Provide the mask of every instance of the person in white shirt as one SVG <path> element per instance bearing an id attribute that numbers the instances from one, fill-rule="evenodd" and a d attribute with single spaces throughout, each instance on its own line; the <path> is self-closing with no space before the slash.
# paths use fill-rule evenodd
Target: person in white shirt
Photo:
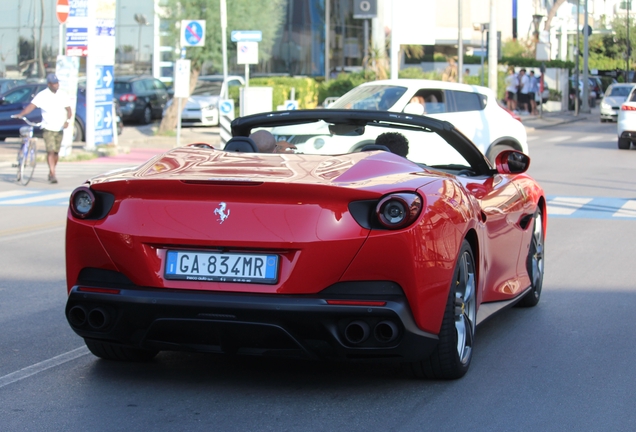
<path id="1" fill-rule="evenodd" d="M 508 70 L 508 74 L 505 79 L 506 91 L 506 102 L 507 108 L 511 111 L 517 110 L 516 101 L 516 96 L 518 85 L 518 80 L 513 68 L 511 66 Z"/>
<path id="2" fill-rule="evenodd" d="M 55 74 L 51 73 L 47 75 L 47 88 L 36 95 L 32 101 L 15 117 L 24 117 L 37 108 L 41 108 L 42 118 L 43 138 L 46 146 L 47 156 L 47 160 L 49 168 L 49 182 L 53 183 L 57 183 L 56 174 L 55 170 L 59 157 L 59 152 L 61 145 L 63 133 L 63 129 L 67 128 L 72 117 L 72 113 L 69 100 L 63 92 L 58 92 L 59 88 L 59 80 Z"/>
<path id="3" fill-rule="evenodd" d="M 526 73 L 526 69 L 521 69 L 518 76 L 519 84 L 518 98 L 518 102 L 519 110 L 523 112 L 528 113 L 529 107 L 529 101 L 528 94 L 530 90 L 530 82 L 529 78 Z"/>

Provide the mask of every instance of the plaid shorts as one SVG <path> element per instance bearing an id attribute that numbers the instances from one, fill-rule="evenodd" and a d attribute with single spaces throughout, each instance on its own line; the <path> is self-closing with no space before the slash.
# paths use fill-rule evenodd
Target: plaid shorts
<path id="1" fill-rule="evenodd" d="M 45 129 L 43 132 L 43 137 L 45 144 L 47 152 L 59 153 L 61 146 L 62 139 L 63 135 L 63 131 L 51 131 Z"/>

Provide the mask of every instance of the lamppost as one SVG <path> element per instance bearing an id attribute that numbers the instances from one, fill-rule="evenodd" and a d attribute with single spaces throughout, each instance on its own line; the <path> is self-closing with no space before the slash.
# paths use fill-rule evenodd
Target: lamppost
<path id="1" fill-rule="evenodd" d="M 147 19 L 143 14 L 135 13 L 134 17 L 135 21 L 139 24 L 138 37 L 138 44 L 137 51 L 135 59 L 135 65 L 134 72 L 136 73 L 137 68 L 141 58 L 140 50 L 141 46 L 141 32 L 142 26 L 148 25 Z"/>
<path id="2" fill-rule="evenodd" d="M 626 47 L 627 45 L 626 52 L 626 60 L 625 83 L 629 82 L 630 57 L 631 55 L 630 38 L 629 34 L 630 20 L 630 6 L 631 0 L 627 0 L 626 3 Z"/>
<path id="3" fill-rule="evenodd" d="M 536 56 L 536 52 L 539 40 L 539 27 L 541 22 L 544 17 L 543 15 L 538 14 L 534 14 L 532 17 L 534 28 L 535 30 L 533 34 L 534 38 L 535 46 L 535 58 Z"/>
<path id="4" fill-rule="evenodd" d="M 481 78 L 480 85 L 484 87 L 484 48 L 485 50 L 484 43 L 484 33 L 489 30 L 489 23 L 473 23 L 473 29 L 481 32 L 481 45 L 480 50 L 481 56 L 480 54 L 481 60 Z"/>

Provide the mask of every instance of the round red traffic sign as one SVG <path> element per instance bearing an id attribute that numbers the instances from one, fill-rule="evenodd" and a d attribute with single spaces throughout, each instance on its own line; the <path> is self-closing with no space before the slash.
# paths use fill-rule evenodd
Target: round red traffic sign
<path id="1" fill-rule="evenodd" d="M 69 1 L 67 0 L 57 0 L 56 7 L 56 15 L 58 20 L 60 24 L 64 24 L 66 21 L 68 17 L 69 13 Z"/>

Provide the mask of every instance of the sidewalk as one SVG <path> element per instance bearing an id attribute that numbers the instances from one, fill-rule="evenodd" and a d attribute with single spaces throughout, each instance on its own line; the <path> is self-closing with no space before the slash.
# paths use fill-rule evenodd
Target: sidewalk
<path id="1" fill-rule="evenodd" d="M 575 122 L 585 120 L 589 118 L 600 118 L 600 108 L 598 104 L 595 108 L 592 108 L 590 113 L 579 113 L 577 117 L 573 111 L 553 112 L 544 112 L 541 116 L 521 115 L 521 121 L 528 131 L 547 128 L 562 124 Z"/>
<path id="2" fill-rule="evenodd" d="M 133 125 L 125 126 L 122 135 L 119 136 L 116 151 L 111 151 L 107 148 L 104 156 L 94 158 L 93 152 L 84 151 L 84 143 L 74 143 L 73 150 L 70 160 L 83 161 L 87 163 L 129 163 L 134 164 L 143 162 L 154 156 L 177 146 L 177 136 L 156 136 L 154 132 L 158 126 L 158 122 L 150 125 L 141 126 Z M 561 124 L 585 120 L 589 118 L 598 118 L 599 114 L 598 104 L 591 113 L 575 116 L 573 111 L 561 112 L 547 112 L 540 116 L 521 115 L 521 120 L 527 131 L 552 127 Z M 180 145 L 202 142 L 218 147 L 220 144 L 219 127 L 186 127 L 181 130 Z M 16 159 L 16 155 L 21 142 L 19 138 L 7 138 L 5 142 L 0 142 L 0 166 L 10 166 Z M 38 156 L 40 160 L 45 161 L 44 142 L 39 138 L 38 143 Z"/>
<path id="3" fill-rule="evenodd" d="M 76 161 L 82 161 L 86 163 L 140 163 L 177 146 L 176 132 L 174 136 L 156 136 L 153 131 L 158 127 L 158 123 L 149 125 L 141 126 L 133 125 L 125 126 L 122 135 L 118 136 L 118 143 L 116 147 L 116 151 L 108 146 L 101 147 L 104 152 L 104 156 L 94 158 L 94 152 L 84 150 L 85 142 L 74 142 L 71 157 L 67 160 Z M 219 148 L 220 140 L 218 127 L 188 127 L 181 130 L 180 145 L 201 142 L 207 143 Z M 0 142 L 0 166 L 9 166 L 16 161 L 17 152 L 21 144 L 20 138 L 7 138 L 4 142 Z M 45 161 L 45 150 L 43 140 L 38 138 L 38 160 Z"/>

